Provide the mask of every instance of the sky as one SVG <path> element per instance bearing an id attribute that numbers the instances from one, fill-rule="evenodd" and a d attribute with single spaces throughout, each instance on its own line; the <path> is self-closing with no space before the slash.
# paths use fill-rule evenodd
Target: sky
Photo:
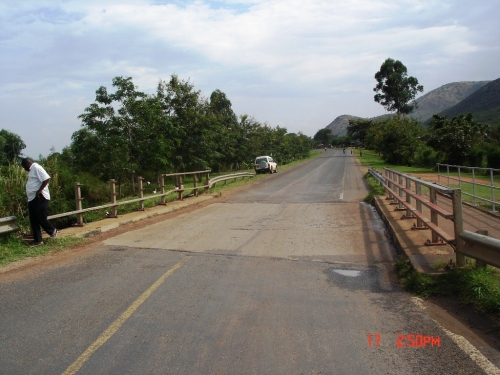
<path id="1" fill-rule="evenodd" d="M 373 117 L 386 113 L 383 107 L 374 101 L 375 74 L 387 57 L 401 61 L 424 88 L 424 94 L 450 82 L 492 80 L 500 78 L 500 0 L 457 1 L 445 0 L 241 0 L 187 1 L 139 0 L 135 1 L 79 0 L 0 0 L 0 127 L 19 135 L 27 146 L 23 153 L 36 159 L 71 145 L 71 135 L 82 126 L 78 117 L 95 99 L 95 92 L 101 85 L 112 91 L 112 79 L 118 76 L 131 77 L 140 91 L 153 94 L 160 79 L 167 80 L 174 74 L 190 82 L 207 97 L 217 88 L 225 93 L 238 116 L 246 114 L 263 123 L 312 136 L 339 116 L 346 114 L 364 117 Z"/>

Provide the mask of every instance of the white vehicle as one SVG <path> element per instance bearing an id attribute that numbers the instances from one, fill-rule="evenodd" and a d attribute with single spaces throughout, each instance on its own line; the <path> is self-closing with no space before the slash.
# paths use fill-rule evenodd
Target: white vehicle
<path id="1" fill-rule="evenodd" d="M 254 168 L 257 174 L 260 173 L 266 173 L 264 172 L 273 173 L 277 173 L 277 163 L 269 156 L 260 156 L 255 159 Z"/>

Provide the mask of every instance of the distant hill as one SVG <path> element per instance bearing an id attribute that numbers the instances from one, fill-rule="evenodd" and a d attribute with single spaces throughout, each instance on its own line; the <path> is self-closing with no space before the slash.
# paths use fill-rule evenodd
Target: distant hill
<path id="1" fill-rule="evenodd" d="M 422 122 L 443 111 L 459 103 L 475 92 L 476 92 L 492 81 L 477 81 L 475 82 L 457 82 L 446 84 L 416 99 L 417 107 L 411 114 L 410 116 Z"/>
<path id="2" fill-rule="evenodd" d="M 497 81 L 471 81 L 457 82 L 446 84 L 416 99 L 417 107 L 410 116 L 417 119 L 423 123 L 429 121 L 432 115 L 440 113 L 460 103 L 476 92 L 488 85 Z M 349 120 L 359 118 L 351 115 L 343 115 L 338 117 L 325 127 L 331 129 L 333 135 L 340 136 L 346 135 Z M 485 117 L 493 119 L 500 118 L 500 108 L 497 109 L 493 108 L 491 110 L 487 110 L 482 113 Z M 393 116 L 393 114 L 388 113 L 383 115 L 371 118 L 376 121 Z M 478 118 L 474 113 L 474 119 L 479 122 Z M 482 122 L 488 122 L 483 119 Z"/>
<path id="3" fill-rule="evenodd" d="M 326 128 L 330 129 L 332 134 L 336 136 L 345 136 L 347 133 L 347 128 L 349 124 L 349 120 L 359 119 L 360 117 L 353 116 L 349 115 L 341 115 L 336 118 L 333 122 L 326 126 Z"/>
<path id="4" fill-rule="evenodd" d="M 438 114 L 447 116 L 450 118 L 463 114 L 472 113 L 474 121 L 488 123 L 491 125 L 496 125 L 500 123 L 500 78 L 485 85 L 452 107 L 442 111 Z"/>

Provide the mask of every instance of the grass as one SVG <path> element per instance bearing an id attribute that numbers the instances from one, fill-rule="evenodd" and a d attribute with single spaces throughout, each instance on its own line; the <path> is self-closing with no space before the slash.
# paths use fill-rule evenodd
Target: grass
<path id="1" fill-rule="evenodd" d="M 76 244 L 79 244 L 85 241 L 85 239 L 79 238 L 66 238 L 44 239 L 44 245 L 33 247 L 28 246 L 29 242 L 11 234 L 10 236 L 0 238 L 0 266 L 4 266 L 11 263 L 25 258 L 43 255 L 60 251 Z"/>
<path id="2" fill-rule="evenodd" d="M 500 274 L 498 270 L 492 267 L 480 268 L 475 268 L 475 262 L 471 262 L 465 267 L 453 269 L 446 273 L 435 275 L 428 275 L 417 272 L 413 267 L 408 259 L 401 257 L 395 262 L 394 267 L 398 275 L 405 290 L 412 293 L 423 297 L 438 296 L 446 296 L 457 297 L 464 304 L 472 304 L 480 313 L 492 314 L 500 318 Z"/>
<path id="3" fill-rule="evenodd" d="M 373 201 L 374 197 L 375 196 L 379 195 L 383 195 L 385 192 L 385 188 L 381 186 L 379 182 L 369 173 L 365 174 L 365 179 L 368 185 L 370 192 L 364 199 L 365 202 L 370 203 Z"/>
<path id="4" fill-rule="evenodd" d="M 363 149 L 361 157 L 358 149 L 354 151 L 358 159 L 364 167 L 377 169 L 378 170 L 382 170 L 385 168 L 389 168 L 398 171 L 402 173 L 435 173 L 434 168 L 422 167 L 416 167 L 396 165 L 390 164 L 386 162 L 379 156 L 377 152 L 371 150 L 367 150 Z"/>

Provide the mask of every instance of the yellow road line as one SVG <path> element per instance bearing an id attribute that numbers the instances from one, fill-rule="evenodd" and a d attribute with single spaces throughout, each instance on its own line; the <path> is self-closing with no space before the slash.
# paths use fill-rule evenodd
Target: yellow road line
<path id="1" fill-rule="evenodd" d="M 163 275 L 152 285 L 136 300 L 132 304 L 128 309 L 124 312 L 95 340 L 79 358 L 64 371 L 62 375 L 71 375 L 76 374 L 93 353 L 99 349 L 106 341 L 114 335 L 123 324 L 135 311 L 165 280 L 168 277 L 175 271 L 182 266 L 185 262 L 191 258 L 191 256 L 186 256 Z"/>

